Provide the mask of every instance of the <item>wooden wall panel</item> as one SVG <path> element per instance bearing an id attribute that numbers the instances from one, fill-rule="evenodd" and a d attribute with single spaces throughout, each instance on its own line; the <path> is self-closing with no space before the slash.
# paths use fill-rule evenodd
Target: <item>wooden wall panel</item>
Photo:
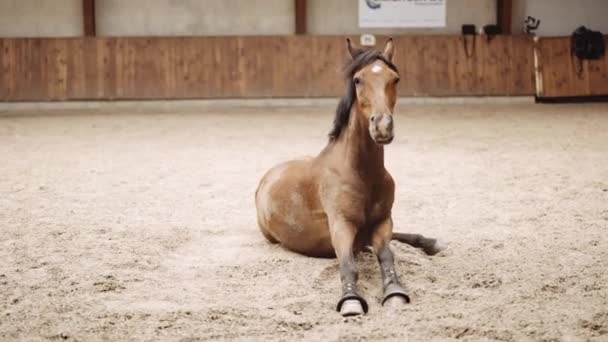
<path id="1" fill-rule="evenodd" d="M 552 37 L 539 39 L 539 59 L 542 73 L 543 85 L 543 90 L 542 97 L 573 97 L 603 95 L 608 95 L 608 53 L 603 59 L 590 61 L 585 60 L 581 63 L 577 58 L 571 55 L 571 48 L 570 37 Z M 604 38 L 608 47 L 608 39 Z M 582 72 L 578 71 L 582 64 Z"/>
<path id="2" fill-rule="evenodd" d="M 69 40 L 61 39 L 45 40 L 47 55 L 47 64 L 45 65 L 47 78 L 46 82 L 43 81 L 42 84 L 47 86 L 46 92 L 51 100 L 64 100 L 68 99 L 67 94 L 67 85 L 68 81 L 67 77 L 68 73 L 68 56 L 73 53 L 68 49 L 71 45 Z M 25 89 L 22 93 L 22 98 L 27 98 L 29 90 Z M 32 56 L 27 56 L 35 60 L 36 53 Z M 73 69 L 72 64 L 69 68 Z"/>
<path id="3" fill-rule="evenodd" d="M 527 72 L 530 70 L 534 71 L 534 44 L 528 36 L 522 35 L 518 35 L 514 36 L 511 36 L 510 43 L 510 69 L 519 72 L 509 72 L 509 83 L 511 87 L 511 95 L 523 95 L 535 93 L 535 88 L 536 82 L 534 72 Z"/>
<path id="4" fill-rule="evenodd" d="M 248 36 L 244 37 L 94 37 L 71 38 L 0 39 L 0 99 L 4 101 L 47 100 L 234 98 L 287 97 L 333 97 L 341 95 L 344 90 L 342 68 L 346 59 L 345 36 Z M 532 40 L 525 36 L 497 36 L 489 43 L 478 36 L 473 56 L 467 58 L 460 35 L 418 36 L 405 35 L 395 37 L 396 52 L 395 61 L 402 75 L 399 90 L 400 96 L 532 95 L 534 91 Z M 387 37 L 378 36 L 378 43 L 383 45 Z M 592 82 L 602 83 L 602 77 Z"/>
<path id="5" fill-rule="evenodd" d="M 241 87 L 238 68 L 240 58 L 239 43 L 237 39 L 226 39 L 219 37 L 200 38 L 187 37 L 172 39 L 173 49 L 173 59 L 174 72 L 175 92 L 170 98 L 207 98 L 240 97 Z"/>
<path id="6" fill-rule="evenodd" d="M 7 87 L 10 82 L 7 78 L 9 75 L 9 68 L 5 65 L 6 55 L 5 49 L 8 49 L 8 47 L 5 47 L 7 42 L 6 40 L 0 40 L 0 101 L 5 101 L 7 98 L 8 91 Z"/>
<path id="7" fill-rule="evenodd" d="M 66 63 L 70 66 L 67 70 L 66 94 L 65 98 L 81 98 L 86 97 L 89 91 L 90 91 L 87 86 L 87 78 L 90 76 L 87 72 L 87 66 L 85 54 L 87 40 L 83 39 L 77 40 L 70 40 L 66 42 L 70 45 L 68 49 L 70 52 L 66 57 Z"/>
<path id="8" fill-rule="evenodd" d="M 464 38 L 460 37 L 459 39 L 450 41 L 447 52 L 448 58 L 448 62 L 452 67 L 448 68 L 449 81 L 454 89 L 469 89 L 469 91 L 473 92 L 475 86 L 476 62 L 475 58 L 468 57 L 464 47 Z M 467 41 L 472 42 L 472 40 L 469 36 Z"/>
<path id="9" fill-rule="evenodd" d="M 294 49 L 300 49 L 307 50 L 305 60 L 300 62 L 299 67 L 303 73 L 308 73 L 308 95 L 314 97 L 333 96 L 342 96 L 345 92 L 345 82 L 343 70 L 346 63 L 349 57 L 346 47 L 346 37 L 326 37 L 320 36 L 315 38 L 306 37 L 302 40 L 295 41 Z M 355 37 L 351 35 L 350 39 L 353 40 Z M 298 63 L 296 60 L 291 63 Z M 299 82 L 295 80 L 291 82 Z"/>
<path id="10" fill-rule="evenodd" d="M 118 57 L 117 48 L 118 42 L 116 39 L 106 38 L 101 39 L 94 39 L 94 45 L 96 61 L 94 70 L 91 74 L 94 78 L 95 82 L 87 81 L 90 83 L 95 83 L 89 86 L 96 91 L 89 93 L 90 98 L 109 99 L 114 99 L 118 98 L 117 92 L 118 88 L 117 75 L 117 63 Z"/>
<path id="11" fill-rule="evenodd" d="M 488 42 L 485 37 L 433 36 L 431 43 L 423 36 L 404 36 L 396 38 L 397 54 L 394 62 L 401 68 L 402 78 L 400 85 L 400 94 L 416 96 L 487 96 L 532 95 L 534 91 L 533 56 L 533 40 L 526 36 L 497 36 Z M 465 51 L 464 38 L 468 40 L 469 57 Z"/>
<path id="12" fill-rule="evenodd" d="M 485 37 L 481 37 L 482 44 L 478 44 L 477 56 L 479 61 L 476 65 L 478 69 L 477 75 L 476 84 L 483 85 L 483 89 L 476 89 L 490 95 L 496 95 L 506 91 L 508 94 L 512 90 L 504 85 L 510 85 L 510 81 L 509 77 L 510 71 L 510 46 L 508 46 L 509 41 L 505 39 L 501 36 L 497 36 L 488 41 Z"/>
<path id="13" fill-rule="evenodd" d="M 588 87 L 590 95 L 608 95 L 608 53 L 603 59 L 597 60 L 586 61 L 586 68 L 589 85 Z M 606 46 L 608 46 L 608 35 L 605 39 Z"/>

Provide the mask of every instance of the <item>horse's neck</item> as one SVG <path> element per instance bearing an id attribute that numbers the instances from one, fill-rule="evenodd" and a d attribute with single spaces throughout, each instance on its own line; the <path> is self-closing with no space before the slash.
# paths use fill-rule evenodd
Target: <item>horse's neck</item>
<path id="1" fill-rule="evenodd" d="M 363 114 L 358 112 L 356 102 L 352 108 L 349 118 L 349 122 L 343 133 L 338 140 L 336 146 L 345 159 L 345 166 L 350 167 L 359 174 L 363 176 L 373 176 L 379 172 L 384 172 L 384 148 L 373 141 L 370 135 L 367 120 Z"/>

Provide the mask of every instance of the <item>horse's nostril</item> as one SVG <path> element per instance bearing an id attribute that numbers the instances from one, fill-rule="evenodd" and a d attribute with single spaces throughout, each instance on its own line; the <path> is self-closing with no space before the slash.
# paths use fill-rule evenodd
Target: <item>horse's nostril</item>
<path id="1" fill-rule="evenodd" d="M 371 122 L 374 122 L 375 120 L 375 115 L 372 115 L 370 118 Z"/>
<path id="2" fill-rule="evenodd" d="M 389 116 L 389 120 L 387 125 L 387 129 L 390 130 L 392 130 L 394 126 L 394 123 L 392 117 Z"/>

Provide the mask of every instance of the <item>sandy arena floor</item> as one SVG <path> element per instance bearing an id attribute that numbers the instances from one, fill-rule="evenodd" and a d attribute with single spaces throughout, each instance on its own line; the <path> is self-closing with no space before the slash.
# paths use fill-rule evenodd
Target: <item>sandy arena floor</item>
<path id="1" fill-rule="evenodd" d="M 381 290 L 379 270 L 373 255 L 359 256 L 360 286 L 371 307 L 369 315 L 345 320 L 334 311 L 340 290 L 336 260 L 306 258 L 267 243 L 257 230 L 253 194 L 260 176 L 275 163 L 298 156 L 315 154 L 324 146 L 334 108 L 248 109 L 172 114 L 123 114 L 97 112 L 85 115 L 10 115 L 0 116 L 0 340 L 140 340 L 187 341 L 208 340 L 407 341 L 444 340 L 448 339 L 608 341 L 608 104 L 589 105 L 450 105 L 402 106 L 396 119 L 397 140 L 387 148 L 387 167 L 397 181 L 397 198 L 393 212 L 397 230 L 441 238 L 450 248 L 439 256 L 429 257 L 411 247 L 393 242 L 399 272 L 411 293 L 413 303 L 393 311 L 380 306 Z"/>

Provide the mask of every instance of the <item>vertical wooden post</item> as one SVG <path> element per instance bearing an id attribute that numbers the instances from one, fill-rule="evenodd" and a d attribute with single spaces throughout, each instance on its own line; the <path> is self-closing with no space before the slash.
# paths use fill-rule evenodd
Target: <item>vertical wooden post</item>
<path id="1" fill-rule="evenodd" d="M 95 9 L 95 0 L 83 0 L 82 3 L 83 13 L 84 35 L 87 36 L 96 36 Z"/>
<path id="2" fill-rule="evenodd" d="M 295 33 L 299 35 L 306 34 L 307 29 L 306 26 L 306 17 L 307 19 L 306 10 L 307 4 L 306 0 L 295 0 Z"/>
<path id="3" fill-rule="evenodd" d="M 513 4 L 513 0 L 497 0 L 496 8 L 497 10 L 497 24 L 502 30 L 502 34 L 511 34 L 512 30 L 511 28 Z"/>

